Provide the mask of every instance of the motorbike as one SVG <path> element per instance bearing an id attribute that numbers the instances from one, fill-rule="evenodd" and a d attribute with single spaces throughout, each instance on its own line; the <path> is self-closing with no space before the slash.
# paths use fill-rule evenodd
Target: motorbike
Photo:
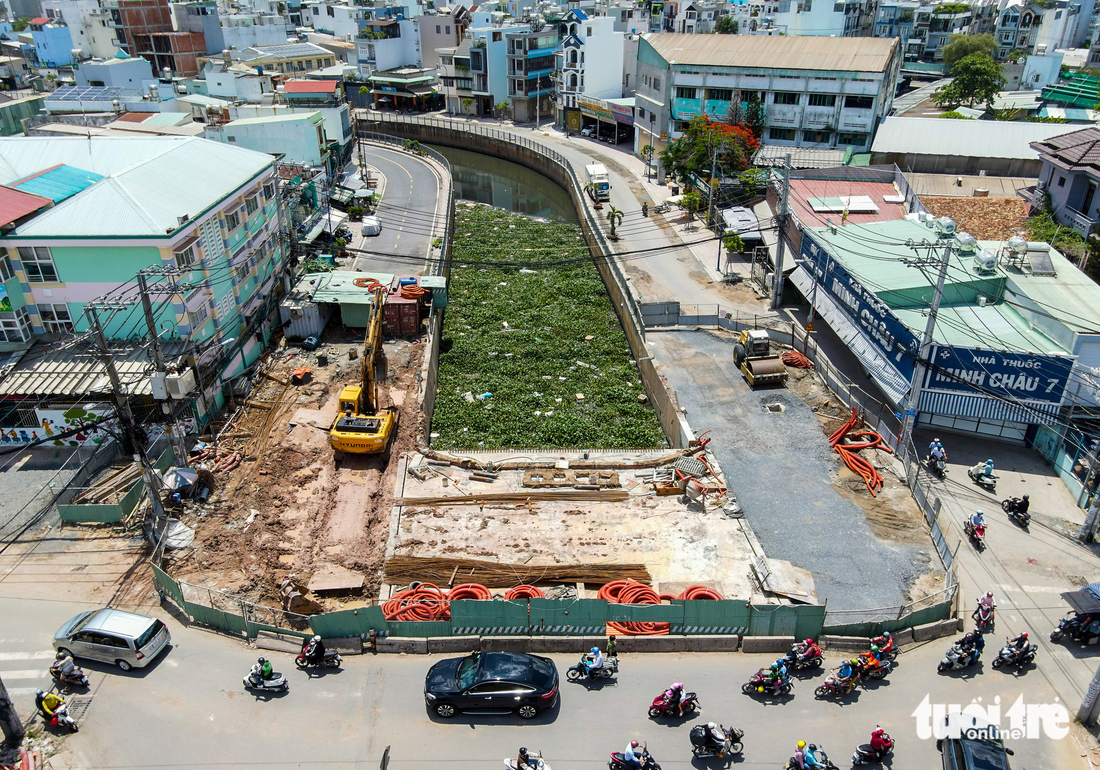
<path id="1" fill-rule="evenodd" d="M 795 670 L 818 667 L 822 664 L 823 658 L 819 648 L 815 648 L 813 654 L 803 657 L 801 648 L 797 645 L 787 652 L 784 658 L 788 669 Z"/>
<path id="2" fill-rule="evenodd" d="M 1035 658 L 1038 650 L 1037 645 L 1029 643 L 1026 649 L 1020 651 L 1006 640 L 1006 644 L 1001 648 L 997 656 L 991 663 L 994 668 L 999 668 L 1003 665 L 1014 665 L 1018 667 L 1022 667 L 1032 662 Z"/>
<path id="3" fill-rule="evenodd" d="M 839 768 L 829 760 L 828 756 L 822 751 L 817 751 L 815 755 L 819 763 L 823 766 L 825 770 L 839 770 Z M 802 767 L 794 757 L 791 757 L 785 766 L 785 770 L 798 770 Z"/>
<path id="4" fill-rule="evenodd" d="M 68 713 L 68 708 L 66 704 L 60 704 L 52 716 L 47 715 L 40 711 L 44 719 L 50 726 L 63 728 L 75 733 L 79 731 L 79 727 L 75 721 Z"/>
<path id="5" fill-rule="evenodd" d="M 326 651 L 320 661 L 310 661 L 306 654 L 304 646 L 302 651 L 295 659 L 295 663 L 298 668 L 303 669 L 314 667 L 320 668 L 331 667 L 339 668 L 343 662 L 338 652 L 332 651 Z"/>
<path id="6" fill-rule="evenodd" d="M 853 691 L 859 682 L 859 674 L 857 673 L 844 683 L 839 682 L 834 676 L 830 676 L 820 685 L 815 689 L 814 694 L 817 698 L 830 697 L 839 698 L 847 695 Z"/>
<path id="7" fill-rule="evenodd" d="M 974 483 L 992 493 L 995 493 L 996 481 L 996 477 L 991 475 L 985 475 L 983 470 L 984 464 L 979 464 L 968 469 L 968 475 Z"/>
<path id="8" fill-rule="evenodd" d="M 698 710 L 700 704 L 695 692 L 685 692 L 682 696 L 678 710 L 667 701 L 663 693 L 654 699 L 649 709 L 648 713 L 651 718 L 663 717 L 668 718 L 679 718 L 690 714 Z"/>
<path id="9" fill-rule="evenodd" d="M 898 648 L 894 644 L 892 638 L 889 646 L 885 647 L 881 644 L 879 644 L 880 650 L 879 657 L 883 660 L 892 662 L 896 661 L 898 654 Z M 877 640 L 872 643 L 878 643 Z"/>
<path id="10" fill-rule="evenodd" d="M 985 525 L 975 525 L 968 519 L 964 525 L 964 531 L 970 539 L 979 552 L 985 549 L 985 537 L 986 529 Z"/>
<path id="11" fill-rule="evenodd" d="M 64 688 L 83 687 L 85 688 L 89 686 L 89 681 L 87 676 L 82 669 L 75 667 L 65 675 L 55 666 L 51 666 L 49 670 L 53 681 L 59 686 Z"/>
<path id="12" fill-rule="evenodd" d="M 882 764 L 885 759 L 892 753 L 894 745 L 894 741 L 889 735 L 884 733 L 883 737 L 888 744 L 888 746 L 880 752 L 872 748 L 870 744 L 860 744 L 856 748 L 852 758 L 852 765 L 857 766 L 867 764 Z"/>
<path id="13" fill-rule="evenodd" d="M 993 631 L 995 624 L 995 608 L 984 604 L 979 604 L 973 614 L 978 630 L 984 634 L 988 631 Z"/>
<path id="14" fill-rule="evenodd" d="M 1091 623 L 1091 617 L 1074 612 L 1070 612 L 1066 617 L 1060 619 L 1058 627 L 1051 632 L 1050 641 L 1057 642 L 1067 635 L 1073 641 L 1079 643 L 1086 643 L 1093 635 L 1088 628 Z"/>
<path id="15" fill-rule="evenodd" d="M 719 729 L 724 733 L 725 739 L 722 745 L 716 746 L 708 735 L 708 731 L 705 725 L 695 725 L 689 733 L 693 756 L 698 758 L 712 756 L 723 758 L 728 754 L 739 754 L 743 749 L 742 739 L 745 731 L 733 728 L 726 728 L 720 725 Z"/>
<path id="16" fill-rule="evenodd" d="M 1019 525 L 1026 530 L 1029 527 L 1031 516 L 1029 512 L 1020 508 L 1023 501 L 1021 498 L 1009 498 L 1001 502 L 1001 508 Z"/>
<path id="17" fill-rule="evenodd" d="M 743 693 L 749 695 L 763 694 L 768 695 L 775 693 L 775 688 L 772 682 L 768 681 L 766 676 L 769 672 L 769 668 L 763 668 L 753 675 L 749 682 L 743 684 L 742 689 Z M 792 678 L 788 677 L 779 683 L 778 694 L 785 696 L 790 694 L 793 689 L 793 683 Z"/>
<path id="18" fill-rule="evenodd" d="M 273 674 L 272 678 L 262 679 L 259 675 L 253 674 L 251 671 L 243 677 L 243 683 L 246 689 L 270 692 L 285 692 L 289 691 L 289 683 L 285 676 L 280 674 Z"/>
<path id="19" fill-rule="evenodd" d="M 868 657 L 861 656 L 860 660 L 861 672 L 861 678 L 871 680 L 880 680 L 885 678 L 893 667 L 893 663 L 889 659 L 883 658 L 876 664 Z"/>
<path id="20" fill-rule="evenodd" d="M 583 655 L 581 661 L 567 670 L 566 676 L 569 681 L 575 681 L 582 680 L 589 681 L 603 679 L 611 679 L 617 672 L 617 657 L 609 657 L 605 658 L 603 664 L 600 668 L 589 671 L 585 665 L 585 658 Z"/>
<path id="21" fill-rule="evenodd" d="M 550 766 L 542 759 L 541 751 L 536 754 L 528 754 L 528 759 L 535 759 L 536 770 L 551 770 Z M 505 766 L 511 770 L 517 770 L 516 758 L 505 758 L 503 761 Z"/>
<path id="22" fill-rule="evenodd" d="M 944 458 L 936 458 L 930 455 L 926 459 L 924 464 L 928 471 L 941 479 L 945 479 L 947 471 L 946 462 Z"/>
<path id="23" fill-rule="evenodd" d="M 634 770 L 633 766 L 626 763 L 621 752 L 613 752 L 610 756 L 610 760 L 608 766 L 609 770 Z M 649 753 L 647 749 L 642 752 L 643 770 L 660 770 L 660 766 Z"/>
<path id="24" fill-rule="evenodd" d="M 938 671 L 941 672 L 949 670 L 958 670 L 969 666 L 976 662 L 980 656 L 980 652 L 974 648 L 964 648 L 956 644 L 951 647 L 947 652 L 944 658 L 938 665 Z"/>
<path id="25" fill-rule="evenodd" d="M 666 202 L 663 202 L 654 207 L 654 212 L 658 214 L 664 214 L 669 212 L 671 208 L 670 204 Z"/>

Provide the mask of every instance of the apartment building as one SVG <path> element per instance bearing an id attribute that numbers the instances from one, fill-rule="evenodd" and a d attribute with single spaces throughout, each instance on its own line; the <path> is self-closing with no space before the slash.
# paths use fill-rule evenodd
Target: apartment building
<path id="1" fill-rule="evenodd" d="M 764 143 L 813 148 L 851 147 L 860 152 L 869 148 L 876 128 L 891 107 L 901 64 L 901 51 L 897 40 L 791 36 L 769 38 L 735 35 L 694 36 L 662 33 L 642 36 L 639 45 L 635 118 L 635 152 L 650 143 L 659 151 L 679 136 L 690 120 L 700 114 L 723 118 L 735 97 L 745 101 L 751 92 L 760 98 L 766 109 Z"/>
<path id="2" fill-rule="evenodd" d="M 43 15 L 55 20 L 61 20 L 69 28 L 73 47 L 84 52 L 78 58 L 111 58 L 119 49 L 109 19 L 109 13 L 101 7 L 97 0 L 42 0 Z"/>
<path id="3" fill-rule="evenodd" d="M 462 41 L 464 32 L 470 24 L 471 16 L 465 6 L 457 5 L 451 8 L 442 7 L 417 17 L 413 21 L 416 26 L 416 35 L 420 43 L 421 65 L 426 68 L 435 68 L 439 63 L 438 49 L 457 47 Z"/>
<path id="4" fill-rule="evenodd" d="M 605 16 L 589 17 L 583 11 L 569 10 L 560 21 L 561 44 L 557 54 L 556 70 L 560 73 L 556 84 L 558 93 L 556 104 L 558 124 L 563 126 L 565 110 L 578 108 L 577 98 L 582 95 L 598 98 L 620 98 L 623 94 L 624 43 L 627 33 L 616 31 L 614 19 Z"/>
<path id="5" fill-rule="evenodd" d="M 366 22 L 362 32 L 355 38 L 355 53 L 359 77 L 365 79 L 375 72 L 384 71 L 406 66 L 418 66 L 421 56 L 421 48 L 416 25 L 413 20 L 383 18 Z"/>
<path id="6" fill-rule="evenodd" d="M 530 32 L 532 25 L 523 23 L 505 26 L 501 15 L 479 10 L 471 13 L 471 22 L 463 42 L 455 48 L 440 49 L 440 77 L 448 110 L 455 113 L 489 116 L 494 114 L 495 105 L 511 100 L 512 85 L 509 72 L 514 67 L 506 34 Z M 553 58 L 556 52 L 553 48 L 543 54 L 543 59 L 550 56 L 549 70 L 542 73 L 543 78 L 553 71 Z M 517 66 L 520 60 L 518 52 L 514 57 Z"/>
<path id="7" fill-rule="evenodd" d="M 508 81 L 508 99 L 511 103 L 512 119 L 517 122 L 535 122 L 544 117 L 553 117 L 554 111 L 552 96 L 555 91 L 554 73 L 556 60 L 556 53 L 560 40 L 558 29 L 546 26 L 538 30 L 516 30 L 505 28 Z"/>
<path id="8" fill-rule="evenodd" d="M 739 22 L 739 34 L 752 35 L 780 35 L 853 37 L 869 35 L 875 3 L 871 0 L 839 0 L 835 2 L 825 2 L 819 0 L 749 0 L 745 3 L 732 6 L 730 11 Z"/>

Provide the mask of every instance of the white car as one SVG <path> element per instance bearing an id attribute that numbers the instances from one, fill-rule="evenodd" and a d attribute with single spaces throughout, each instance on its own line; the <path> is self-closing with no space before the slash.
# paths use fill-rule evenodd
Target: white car
<path id="1" fill-rule="evenodd" d="M 361 233 L 363 237 L 375 236 L 379 235 L 382 229 L 382 225 L 379 216 L 364 216 L 361 223 Z"/>
<path id="2" fill-rule="evenodd" d="M 596 127 L 590 126 L 583 128 L 580 132 L 582 136 L 588 137 L 592 137 L 596 131 Z"/>

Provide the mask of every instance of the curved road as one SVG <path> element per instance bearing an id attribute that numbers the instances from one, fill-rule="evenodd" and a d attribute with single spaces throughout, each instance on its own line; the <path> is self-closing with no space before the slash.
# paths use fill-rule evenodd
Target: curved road
<path id="1" fill-rule="evenodd" d="M 359 229 L 354 229 L 352 248 L 370 252 L 356 256 L 352 269 L 367 272 L 410 274 L 422 272 L 432 241 L 437 237 L 436 228 L 442 233 L 443 221 L 438 211 L 440 194 L 440 179 L 429 162 L 402 151 L 368 144 L 367 162 L 386 178 L 382 200 L 376 212 L 382 222 L 382 231 L 378 236 L 364 238 Z"/>

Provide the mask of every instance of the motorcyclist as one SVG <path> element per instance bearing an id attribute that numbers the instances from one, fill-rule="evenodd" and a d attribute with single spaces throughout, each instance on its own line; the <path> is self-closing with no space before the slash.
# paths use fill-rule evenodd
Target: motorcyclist
<path id="1" fill-rule="evenodd" d="M 894 742 L 880 726 L 872 732 L 869 744 L 880 760 L 886 753 L 893 748 Z"/>
<path id="2" fill-rule="evenodd" d="M 308 643 L 304 652 L 308 662 L 312 664 L 320 663 L 324 659 L 325 653 L 325 647 L 320 635 L 314 635 Z"/>
<path id="3" fill-rule="evenodd" d="M 708 723 L 706 727 L 705 736 L 710 748 L 717 750 L 724 748 L 726 735 L 714 721 Z"/>
<path id="4" fill-rule="evenodd" d="M 796 765 L 804 770 L 807 766 L 805 762 L 805 753 L 807 746 L 805 741 L 799 740 L 796 745 L 796 749 L 792 758 Z"/>
<path id="5" fill-rule="evenodd" d="M 786 658 L 781 658 L 776 661 L 775 665 L 778 670 L 779 676 L 784 679 L 788 676 L 787 662 Z"/>
<path id="6" fill-rule="evenodd" d="M 584 656 L 583 662 L 588 677 L 592 676 L 594 671 L 602 668 L 604 662 L 603 655 L 599 648 L 594 646 L 587 655 Z"/>
<path id="7" fill-rule="evenodd" d="M 623 752 L 623 758 L 625 763 L 629 766 L 637 768 L 642 768 L 644 764 L 644 760 L 645 744 L 641 744 L 636 740 L 631 740 L 627 745 Z"/>
<path id="8" fill-rule="evenodd" d="M 964 653 L 968 655 L 970 661 L 976 660 L 984 650 L 985 643 L 984 636 L 981 632 L 975 631 L 971 631 L 956 642 Z"/>
<path id="9" fill-rule="evenodd" d="M 975 610 L 972 614 L 972 619 L 977 620 L 979 612 L 983 608 L 987 608 L 991 615 L 995 609 L 996 605 L 993 592 L 989 591 L 977 600 L 977 605 Z"/>
<path id="10" fill-rule="evenodd" d="M 884 632 L 882 635 L 871 640 L 872 646 L 879 646 L 882 655 L 886 655 L 892 652 L 894 648 L 894 638 L 890 632 Z"/>
<path id="11" fill-rule="evenodd" d="M 1030 504 L 1029 499 L 1029 495 L 1025 493 L 1019 501 L 1016 501 L 1012 507 L 1012 512 L 1020 514 L 1024 514 L 1028 513 Z"/>
<path id="12" fill-rule="evenodd" d="M 834 679 L 837 685 L 848 690 L 854 687 L 858 669 L 858 661 L 854 659 L 844 661 L 837 669 L 833 669 L 836 673 Z"/>
<path id="13" fill-rule="evenodd" d="M 257 682 L 262 682 L 272 678 L 273 674 L 272 663 L 261 656 L 253 666 L 250 672 L 251 678 Z"/>
<path id="14" fill-rule="evenodd" d="M 969 522 L 974 529 L 985 526 L 986 522 L 985 521 L 983 510 L 976 510 L 970 517 Z"/>
<path id="15" fill-rule="evenodd" d="M 982 466 L 980 470 L 981 475 L 986 478 L 990 478 L 993 476 L 994 468 L 994 463 L 992 459 L 988 459 Z"/>
<path id="16" fill-rule="evenodd" d="M 811 638 L 808 638 L 803 641 L 799 642 L 794 645 L 794 651 L 798 660 L 802 661 L 821 656 L 821 650 Z"/>
<path id="17" fill-rule="evenodd" d="M 818 749 L 816 745 L 811 743 L 806 748 L 804 755 L 804 763 L 806 768 L 824 768 L 827 766 L 818 759 Z"/>
<path id="18" fill-rule="evenodd" d="M 929 446 L 929 457 L 933 462 L 937 460 L 942 460 L 946 461 L 946 453 L 942 444 L 939 438 L 935 438 Z"/>
<path id="19" fill-rule="evenodd" d="M 1009 644 L 1012 648 L 1012 652 L 1017 656 L 1027 651 L 1030 645 L 1027 632 L 1024 632 L 1016 637 L 1009 640 Z"/>
<path id="20" fill-rule="evenodd" d="M 51 692 L 46 692 L 40 689 L 36 691 L 36 697 L 35 704 L 37 709 L 48 719 L 53 719 L 56 715 L 58 709 L 65 705 L 65 700 L 58 694 Z"/>
<path id="21" fill-rule="evenodd" d="M 519 750 L 516 766 L 516 770 L 537 770 L 537 759 L 529 755 L 526 747 L 521 747 Z"/>
<path id="22" fill-rule="evenodd" d="M 682 714 L 682 699 L 684 686 L 683 683 L 674 683 L 664 694 L 664 698 L 667 704 L 667 709 L 669 713 Z"/>
<path id="23" fill-rule="evenodd" d="M 773 694 L 778 695 L 783 685 L 787 679 L 786 671 L 785 667 L 781 669 L 777 664 L 772 664 L 766 674 L 767 681 L 770 682 L 773 688 Z"/>
<path id="24" fill-rule="evenodd" d="M 881 662 L 881 649 L 876 645 L 872 645 L 869 651 L 860 655 L 859 661 L 865 669 L 869 671 L 878 667 Z"/>
<path id="25" fill-rule="evenodd" d="M 64 652 L 59 651 L 56 655 L 54 664 L 52 664 L 51 669 L 63 678 L 72 676 L 76 668 L 75 664 L 71 656 Z"/>

